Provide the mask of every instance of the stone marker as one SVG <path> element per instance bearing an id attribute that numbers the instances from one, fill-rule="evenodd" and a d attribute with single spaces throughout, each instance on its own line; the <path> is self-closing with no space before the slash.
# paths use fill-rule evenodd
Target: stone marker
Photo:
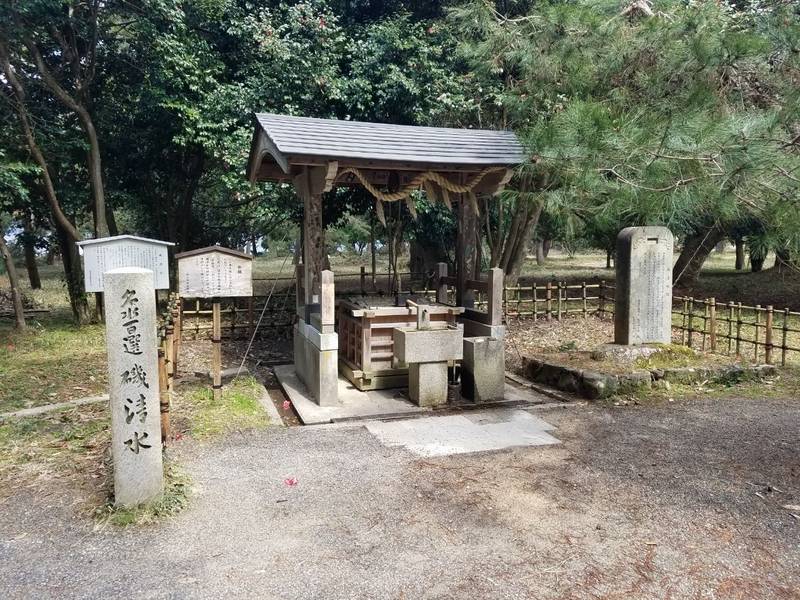
<path id="1" fill-rule="evenodd" d="M 664 227 L 630 227 L 622 230 L 617 238 L 615 310 L 615 343 L 626 345 L 671 342 L 672 264 L 674 239 L 670 230 Z"/>
<path id="2" fill-rule="evenodd" d="M 503 340 L 489 337 L 463 338 L 463 354 L 461 374 L 462 382 L 461 389 L 462 397 L 477 402 L 483 402 L 503 399 L 505 388 L 505 352 Z"/>
<path id="3" fill-rule="evenodd" d="M 153 500 L 161 494 L 163 487 L 163 473 L 160 422 L 155 293 L 152 271 L 140 268 L 128 267 L 107 271 L 104 276 L 106 331 L 114 472 L 115 505 L 133 506 Z"/>

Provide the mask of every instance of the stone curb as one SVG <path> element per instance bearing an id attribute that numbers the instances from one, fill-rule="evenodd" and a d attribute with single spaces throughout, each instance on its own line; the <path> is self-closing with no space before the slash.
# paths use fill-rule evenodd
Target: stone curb
<path id="1" fill-rule="evenodd" d="M 642 370 L 622 375 L 616 375 L 569 367 L 533 358 L 523 358 L 525 373 L 532 381 L 592 400 L 607 398 L 618 393 L 632 392 L 639 389 L 652 387 L 654 382 L 662 381 L 670 383 L 690 384 L 710 380 L 717 380 L 745 375 L 749 375 L 759 378 L 774 376 L 778 369 L 772 365 L 709 367 L 689 367 L 647 370 Z"/>
<path id="2" fill-rule="evenodd" d="M 261 389 L 261 393 L 259 394 L 258 401 L 267 413 L 269 417 L 271 426 L 274 425 L 284 427 L 286 426 L 279 412 L 275 406 L 268 391 L 264 385 L 259 382 L 256 382 Z"/>

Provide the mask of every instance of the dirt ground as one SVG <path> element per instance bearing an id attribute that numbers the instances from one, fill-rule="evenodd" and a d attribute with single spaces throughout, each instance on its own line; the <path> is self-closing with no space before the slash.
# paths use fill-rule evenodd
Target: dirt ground
<path id="1" fill-rule="evenodd" d="M 0 505 L 0 596 L 7 598 L 51 597 L 206 598 L 232 597 L 277 598 L 800 598 L 800 520 L 783 506 L 800 505 L 800 400 L 693 400 L 638 407 L 577 406 L 535 412 L 556 426 L 561 445 L 420 460 L 403 449 L 382 447 L 363 427 L 276 428 L 233 435 L 210 445 L 185 440 L 171 451 L 189 472 L 195 485 L 189 507 L 172 519 L 153 526 L 121 530 L 99 528 L 77 510 L 76 492 L 67 488 L 41 495 L 20 488 Z"/>

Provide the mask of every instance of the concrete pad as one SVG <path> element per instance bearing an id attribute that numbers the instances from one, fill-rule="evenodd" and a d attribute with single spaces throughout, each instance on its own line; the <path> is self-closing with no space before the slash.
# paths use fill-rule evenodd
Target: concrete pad
<path id="1" fill-rule="evenodd" d="M 373 418 L 430 412 L 429 408 L 413 405 L 400 389 L 361 391 L 357 389 L 341 375 L 338 376 L 338 399 L 336 405 L 326 406 L 319 406 L 311 397 L 307 388 L 298 378 L 293 365 L 283 365 L 274 367 L 276 377 L 304 424 L 316 424 L 329 423 L 339 420 L 363 418 Z"/>
<path id="2" fill-rule="evenodd" d="M 365 422 L 365 427 L 386 446 L 402 446 L 418 456 L 430 457 L 498 450 L 514 447 L 547 445 L 561 443 L 549 433 L 553 427 L 541 419 L 522 410 L 498 409 L 458 415 L 436 416 L 387 422 L 373 421 Z"/>
<path id="3" fill-rule="evenodd" d="M 273 367 L 276 377 L 283 390 L 293 404 L 302 422 L 306 425 L 323 424 L 346 420 L 369 419 L 431 414 L 432 409 L 428 407 L 420 407 L 411 402 L 405 388 L 364 391 L 358 390 L 340 374 L 337 383 L 338 399 L 336 405 L 321 407 L 314 401 L 305 385 L 298 378 L 293 364 Z M 549 398 L 529 388 L 506 381 L 504 399 L 487 404 L 492 407 L 504 407 L 523 404 L 530 406 L 545 403 Z M 477 405 L 469 401 L 453 405 L 453 409 L 471 408 Z M 485 403 L 481 408 L 487 408 Z"/>

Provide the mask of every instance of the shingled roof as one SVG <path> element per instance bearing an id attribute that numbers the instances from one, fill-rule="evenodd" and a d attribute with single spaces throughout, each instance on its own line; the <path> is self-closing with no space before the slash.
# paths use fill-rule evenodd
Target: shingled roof
<path id="1" fill-rule="evenodd" d="M 324 164 L 329 161 L 338 161 L 341 166 L 357 166 L 363 168 L 387 168 L 417 170 L 451 170 L 466 171 L 498 166 L 514 167 L 525 160 L 524 149 L 513 132 L 507 131 L 411 126 L 290 116 L 263 113 L 256 115 L 256 126 L 248 169 L 248 176 L 251 181 L 272 177 L 258 176 L 262 165 L 273 160 L 284 174 L 289 174 L 291 164 L 305 165 Z"/>

